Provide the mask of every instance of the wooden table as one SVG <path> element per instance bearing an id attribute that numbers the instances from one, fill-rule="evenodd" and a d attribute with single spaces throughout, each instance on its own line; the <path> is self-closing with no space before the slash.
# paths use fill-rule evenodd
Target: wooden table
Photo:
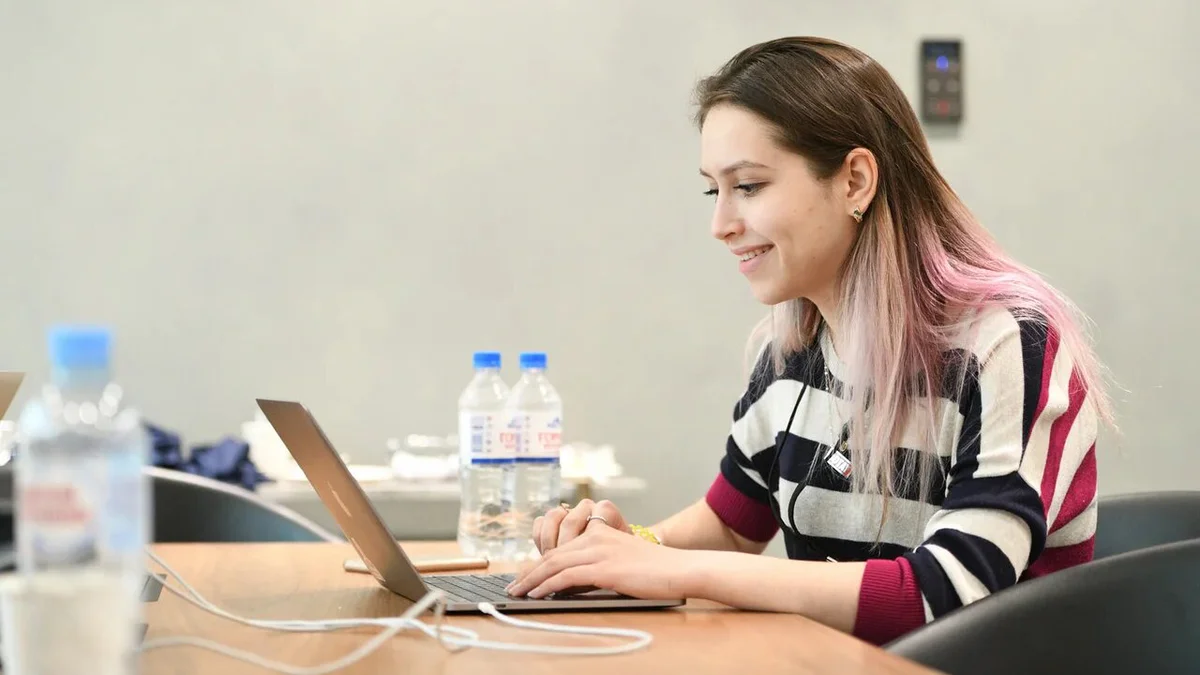
<path id="1" fill-rule="evenodd" d="M 629 654 L 599 657 L 530 655 L 472 649 L 452 655 L 429 637 L 413 632 L 401 633 L 371 655 L 341 673 L 449 674 L 454 673 L 587 675 L 591 673 L 648 673 L 662 669 L 672 673 L 747 673 L 920 675 L 933 672 L 801 616 L 733 611 L 715 603 L 692 601 L 680 608 L 647 611 L 558 613 L 536 617 L 542 620 L 580 625 L 631 627 L 652 632 L 655 641 L 646 649 Z M 155 546 L 155 551 L 207 598 L 228 611 L 252 618 L 311 619 L 396 616 L 411 603 L 381 588 L 370 575 L 342 572 L 342 561 L 355 555 L 349 544 L 171 544 Z M 147 639 L 183 635 L 208 639 L 298 666 L 312 666 L 341 656 L 360 646 L 375 631 L 366 629 L 330 633 L 286 634 L 249 628 L 211 615 L 164 591 L 158 601 L 146 604 Z M 144 675 L 237 674 L 270 672 L 212 652 L 188 646 L 151 651 L 141 656 Z M 564 636 L 507 627 L 486 616 L 448 616 L 448 624 L 475 630 L 485 639 L 544 644 L 614 644 L 610 639 Z M 412 558 L 458 555 L 457 545 L 445 543 L 412 543 L 404 546 Z"/>

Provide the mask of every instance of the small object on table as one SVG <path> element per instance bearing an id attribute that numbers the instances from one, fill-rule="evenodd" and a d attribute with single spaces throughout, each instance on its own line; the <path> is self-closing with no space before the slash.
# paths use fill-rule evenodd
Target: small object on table
<path id="1" fill-rule="evenodd" d="M 390 454 L 390 467 L 395 478 L 405 481 L 416 482 L 443 482 L 456 480 L 459 468 L 459 457 L 456 436 L 430 436 L 411 434 L 406 437 L 403 446 L 398 438 L 389 438 L 386 444 Z"/>

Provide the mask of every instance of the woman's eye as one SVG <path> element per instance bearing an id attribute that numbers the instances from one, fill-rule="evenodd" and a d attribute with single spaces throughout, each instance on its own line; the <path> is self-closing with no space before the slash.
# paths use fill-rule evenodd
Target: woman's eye
<path id="1" fill-rule="evenodd" d="M 735 190 L 739 190 L 748 196 L 753 194 L 763 187 L 764 183 L 743 183 L 733 186 Z M 714 197 L 719 194 L 719 189 L 714 187 L 702 193 L 707 196 Z"/>

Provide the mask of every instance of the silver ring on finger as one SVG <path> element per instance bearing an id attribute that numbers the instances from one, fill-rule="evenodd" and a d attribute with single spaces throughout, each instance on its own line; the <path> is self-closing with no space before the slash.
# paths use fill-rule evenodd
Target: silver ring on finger
<path id="1" fill-rule="evenodd" d="M 595 515 L 591 515 L 587 517 L 585 522 L 585 526 L 593 520 L 599 520 L 606 525 L 610 525 L 607 521 L 603 516 Z"/>

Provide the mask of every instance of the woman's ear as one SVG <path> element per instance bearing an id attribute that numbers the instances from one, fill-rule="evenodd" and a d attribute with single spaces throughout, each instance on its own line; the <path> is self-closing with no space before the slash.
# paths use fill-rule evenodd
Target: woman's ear
<path id="1" fill-rule="evenodd" d="M 878 167 L 875 156 L 869 150 L 860 147 L 852 150 L 848 153 L 843 163 L 842 171 L 844 175 L 845 195 L 845 208 L 848 215 L 860 223 L 867 212 L 875 195 L 878 179 Z"/>

